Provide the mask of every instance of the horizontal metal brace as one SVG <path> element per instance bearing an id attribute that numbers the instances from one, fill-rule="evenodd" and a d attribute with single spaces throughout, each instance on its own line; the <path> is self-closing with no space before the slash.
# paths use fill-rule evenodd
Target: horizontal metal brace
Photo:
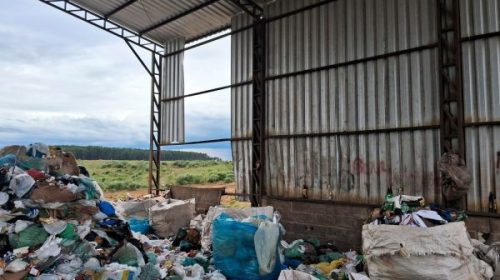
<path id="1" fill-rule="evenodd" d="M 253 82 L 249 81 L 244 81 L 246 82 L 237 83 L 225 86 L 215 88 L 197 92 L 192 93 L 181 96 L 173 97 L 169 98 L 165 98 L 160 101 L 164 102 L 168 102 L 182 99 L 188 97 L 196 96 L 199 95 L 213 92 L 222 90 L 241 86 L 245 85 L 249 85 Z"/>
<path id="2" fill-rule="evenodd" d="M 179 143 L 172 143 L 162 145 L 164 146 L 172 146 L 191 145 L 201 144 L 216 143 L 233 141 L 252 140 L 251 139 L 250 137 L 242 137 L 240 138 L 224 138 L 205 140 L 195 141 Z"/>

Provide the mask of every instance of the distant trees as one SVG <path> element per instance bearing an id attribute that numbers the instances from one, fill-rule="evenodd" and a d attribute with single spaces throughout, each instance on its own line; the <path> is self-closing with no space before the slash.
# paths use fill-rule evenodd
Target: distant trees
<path id="1" fill-rule="evenodd" d="M 96 146 L 79 146 L 67 145 L 65 146 L 59 146 L 65 151 L 74 153 L 77 159 L 84 160 L 149 160 L 149 150 L 126 148 L 115 148 Z M 162 151 L 161 156 L 162 160 L 211 160 L 218 159 L 209 156 L 204 153 L 179 151 Z"/>

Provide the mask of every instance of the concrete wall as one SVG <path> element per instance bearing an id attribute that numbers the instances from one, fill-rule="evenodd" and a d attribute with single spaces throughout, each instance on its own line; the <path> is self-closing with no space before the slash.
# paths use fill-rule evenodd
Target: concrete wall
<path id="1" fill-rule="evenodd" d="M 470 216 L 466 221 L 466 225 L 469 233 L 472 238 L 479 239 L 479 233 L 490 233 L 490 237 L 488 238 L 486 243 L 491 244 L 491 243 L 500 241 L 500 218 L 496 217 L 488 217 Z"/>
<path id="2" fill-rule="evenodd" d="M 342 250 L 347 250 L 351 249 L 360 251 L 361 247 L 361 231 L 363 223 L 367 219 L 372 208 L 364 206 L 356 206 L 344 204 L 322 203 L 294 200 L 284 200 L 272 199 L 268 197 L 263 199 L 263 205 L 272 205 L 282 216 L 282 223 L 286 230 L 285 240 L 290 241 L 298 239 L 318 239 L 323 242 L 332 242 Z"/>

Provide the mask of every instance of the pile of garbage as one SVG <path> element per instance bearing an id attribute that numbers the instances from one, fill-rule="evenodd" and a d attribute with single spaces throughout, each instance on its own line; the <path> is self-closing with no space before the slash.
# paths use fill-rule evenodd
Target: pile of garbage
<path id="1" fill-rule="evenodd" d="M 142 279 L 157 279 L 146 275 L 154 275 L 161 272 L 155 266 L 147 247 L 135 237 L 128 224 L 118 216 L 112 203 L 105 200 L 99 184 L 90 178 L 85 168 L 79 168 L 73 155 L 56 148 L 51 148 L 39 142 L 26 147 L 22 146 L 7 146 L 0 151 L 0 273 L 3 279 L 136 279 L 140 274 Z"/>
<path id="2" fill-rule="evenodd" d="M 293 269 L 302 272 L 312 275 L 318 279 L 333 279 L 337 280 L 350 279 L 368 279 L 364 271 L 365 269 L 363 256 L 356 253 L 356 251 L 342 252 L 333 244 L 321 244 L 316 240 L 301 240 L 296 240 L 289 244 L 284 241 L 281 242 L 283 249 L 283 254 L 285 258 L 285 266 Z"/>
<path id="3" fill-rule="evenodd" d="M 405 195 L 400 192 L 399 194 L 394 196 L 392 189 L 389 189 L 382 207 L 373 209 L 369 219 L 368 223 L 374 225 L 386 224 L 391 225 L 407 225 L 426 228 L 444 224 L 451 222 L 464 221 L 467 217 L 465 211 L 456 209 L 444 209 L 436 204 L 426 205 L 424 197 Z"/>
<path id="4" fill-rule="evenodd" d="M 368 221 L 363 227 L 362 233 L 363 245 L 363 251 L 368 273 L 373 279 L 492 279 L 493 271 L 497 269 L 500 257 L 500 246 L 495 244 L 488 245 L 469 237 L 464 221 L 468 217 L 464 211 L 455 209 L 444 209 L 435 204 L 426 205 L 424 197 L 405 195 L 401 192 L 395 197 L 390 189 L 382 206 L 373 210 Z"/>
<path id="5" fill-rule="evenodd" d="M 369 279 L 362 273 L 364 258 L 353 251 L 342 253 L 332 244 L 322 245 L 313 240 L 297 240 L 289 244 L 282 239 L 286 231 L 280 223 L 280 215 L 271 207 L 232 209 L 212 206 L 206 215 L 195 215 L 195 200 L 174 200 L 167 196 L 157 197 L 148 196 L 140 199 L 131 198 L 125 201 L 111 202 L 106 200 L 98 183 L 91 178 L 85 167 L 79 167 L 73 154 L 39 143 L 26 146 L 9 146 L 0 150 L 0 279 L 41 279 L 45 280 L 76 279 L 141 279 L 145 280 L 154 279 L 218 280 L 227 279 Z"/>

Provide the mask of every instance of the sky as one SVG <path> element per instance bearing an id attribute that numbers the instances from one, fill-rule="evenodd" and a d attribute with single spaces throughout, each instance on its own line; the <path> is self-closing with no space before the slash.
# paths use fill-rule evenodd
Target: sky
<path id="1" fill-rule="evenodd" d="M 36 0 L 0 0 L 0 127 L 0 146 L 41 142 L 51 145 L 73 144 L 78 145 L 97 145 L 117 147 L 149 148 L 150 78 L 123 40 Z M 230 84 L 230 36 L 203 46 L 185 52 L 185 94 Z M 230 93 L 226 90 L 185 99 L 186 141 L 191 141 L 230 137 Z M 231 156 L 229 143 L 166 147 L 163 149 L 200 151 L 228 160 Z M 141 54 L 149 65 L 150 57 L 143 50 Z"/>

